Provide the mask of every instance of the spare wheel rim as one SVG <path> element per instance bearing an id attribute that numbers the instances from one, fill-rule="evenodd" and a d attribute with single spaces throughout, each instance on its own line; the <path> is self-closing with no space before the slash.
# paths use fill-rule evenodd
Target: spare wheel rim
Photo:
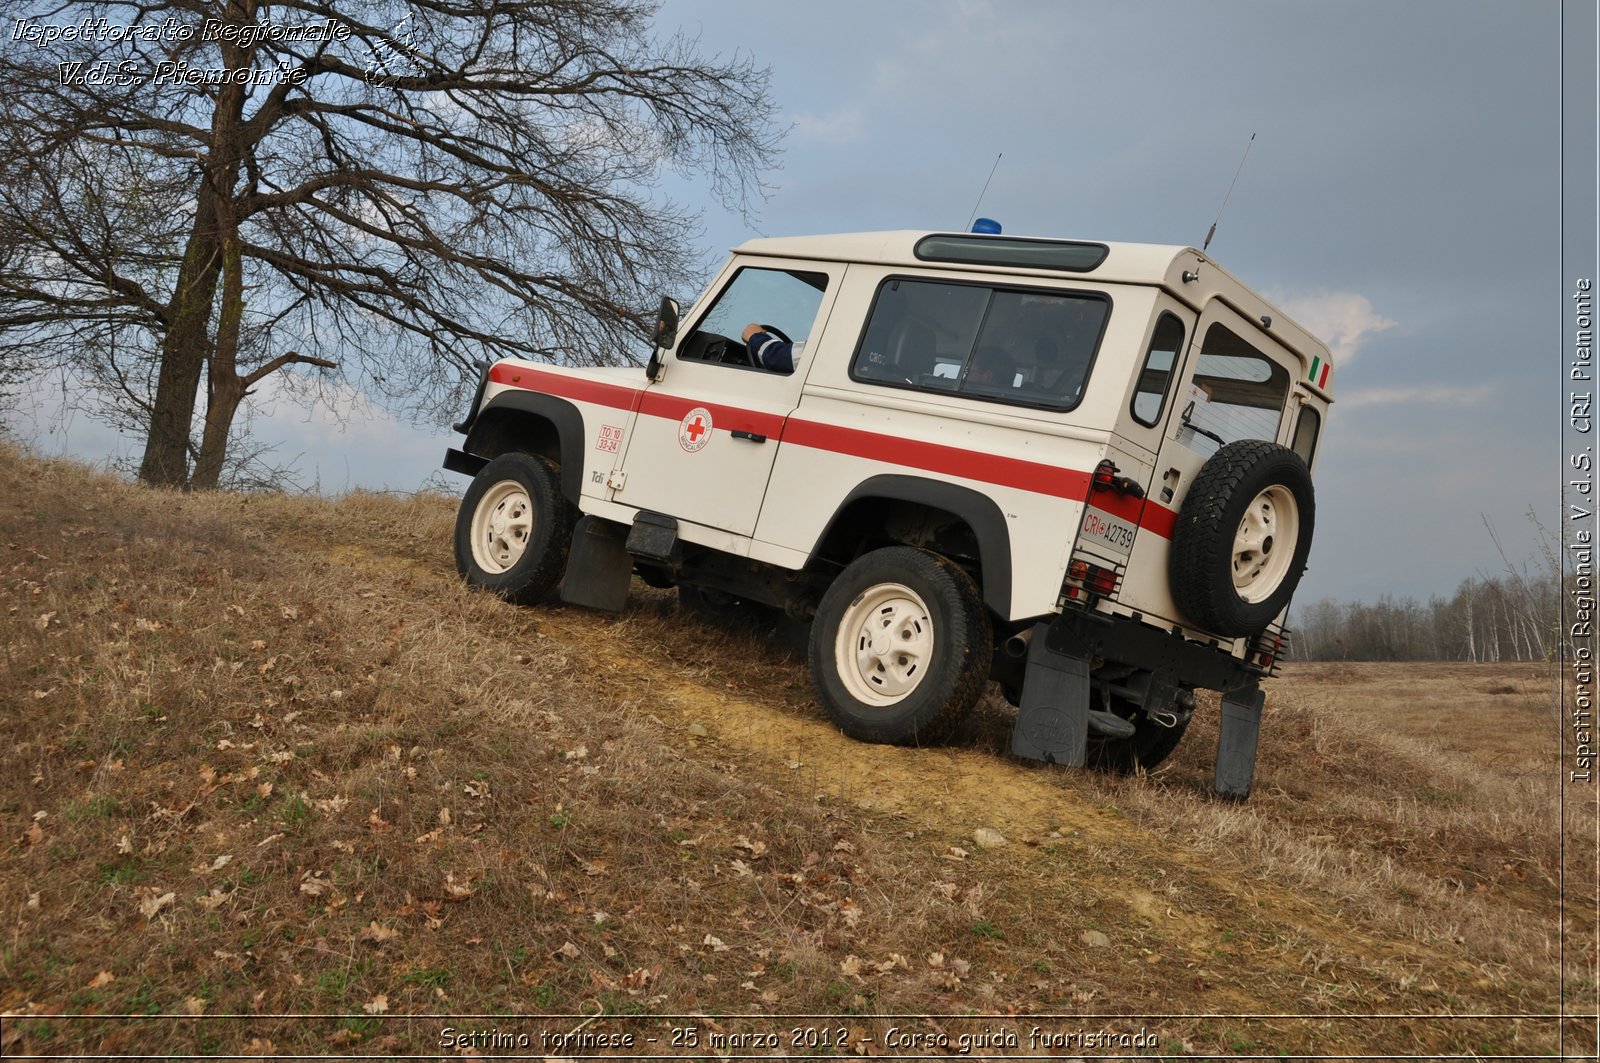
<path id="1" fill-rule="evenodd" d="M 1265 600 L 1278 590 L 1289 573 L 1299 539 L 1299 516 L 1298 505 L 1292 492 L 1285 485 L 1272 485 L 1259 492 L 1244 511 L 1233 542 L 1231 561 L 1233 584 L 1236 592 L 1243 601 L 1254 604 Z"/>
<path id="2" fill-rule="evenodd" d="M 494 484 L 484 493 L 473 515 L 471 537 L 474 562 L 486 573 L 498 575 L 507 571 L 518 563 L 526 551 L 534 525 L 532 502 L 526 488 L 515 480 L 505 480 Z"/>
<path id="3" fill-rule="evenodd" d="M 836 669 L 848 693 L 860 703 L 875 707 L 890 707 L 910 695 L 921 683 L 934 662 L 935 635 L 929 609 L 919 594 L 903 584 L 887 583 L 868 588 L 846 607 L 836 633 Z"/>

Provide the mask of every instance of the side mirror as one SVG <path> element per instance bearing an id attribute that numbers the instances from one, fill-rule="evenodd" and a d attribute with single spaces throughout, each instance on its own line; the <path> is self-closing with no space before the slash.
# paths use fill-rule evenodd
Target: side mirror
<path id="1" fill-rule="evenodd" d="M 654 381 L 659 374 L 662 365 L 661 352 L 675 346 L 680 318 L 680 308 L 676 301 L 668 297 L 661 298 L 657 319 L 652 336 L 653 349 L 646 367 L 646 375 L 649 380 Z"/>

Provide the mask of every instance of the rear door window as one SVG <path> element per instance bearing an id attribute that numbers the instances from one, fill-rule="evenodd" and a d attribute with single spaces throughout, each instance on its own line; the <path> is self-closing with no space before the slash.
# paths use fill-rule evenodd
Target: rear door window
<path id="1" fill-rule="evenodd" d="M 1276 440 L 1290 383 L 1288 371 L 1219 322 L 1207 330 L 1181 413 L 1180 440 L 1206 456 L 1228 443 L 1244 439 Z"/>

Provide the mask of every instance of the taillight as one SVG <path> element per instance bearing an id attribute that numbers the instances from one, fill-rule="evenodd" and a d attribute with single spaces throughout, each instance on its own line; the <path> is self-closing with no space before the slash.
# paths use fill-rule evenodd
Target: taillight
<path id="1" fill-rule="evenodd" d="M 1069 580 L 1081 585 L 1083 592 L 1109 598 L 1116 592 L 1120 577 L 1116 570 L 1099 565 L 1080 557 L 1075 557 L 1069 563 L 1067 574 Z M 1064 589 L 1068 599 L 1077 599 L 1081 596 L 1078 588 L 1070 586 Z"/>
<path id="2" fill-rule="evenodd" d="M 1129 477 L 1120 476 L 1118 467 L 1109 459 L 1103 459 L 1096 467 L 1091 479 L 1091 493 L 1098 491 L 1109 490 L 1141 499 L 1145 497 L 1144 489 Z"/>
<path id="3" fill-rule="evenodd" d="M 1250 645 L 1250 655 L 1259 667 L 1270 674 L 1272 670 L 1281 657 L 1287 644 L 1287 632 L 1281 629 L 1269 629 L 1254 638 Z"/>

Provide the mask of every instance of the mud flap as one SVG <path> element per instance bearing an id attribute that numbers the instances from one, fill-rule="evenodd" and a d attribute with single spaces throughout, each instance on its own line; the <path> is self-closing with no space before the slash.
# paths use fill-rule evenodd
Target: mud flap
<path id="1" fill-rule="evenodd" d="M 1048 646 L 1048 624 L 1035 625 L 1029 647 L 1018 718 L 1014 729 L 1012 751 L 1015 755 L 1080 768 L 1085 763 L 1091 693 L 1090 682 L 1091 660 L 1060 652 Z"/>
<path id="2" fill-rule="evenodd" d="M 1242 801 L 1249 797 L 1253 784 L 1259 728 L 1265 695 L 1255 683 L 1225 693 L 1222 700 L 1218 747 L 1213 788 L 1219 796 Z"/>
<path id="3" fill-rule="evenodd" d="M 562 600 L 569 603 L 612 612 L 619 612 L 626 607 L 632 572 L 632 560 L 625 546 L 627 530 L 625 526 L 586 514 L 578 522 L 574 530 L 567 563 L 560 590 Z"/>

